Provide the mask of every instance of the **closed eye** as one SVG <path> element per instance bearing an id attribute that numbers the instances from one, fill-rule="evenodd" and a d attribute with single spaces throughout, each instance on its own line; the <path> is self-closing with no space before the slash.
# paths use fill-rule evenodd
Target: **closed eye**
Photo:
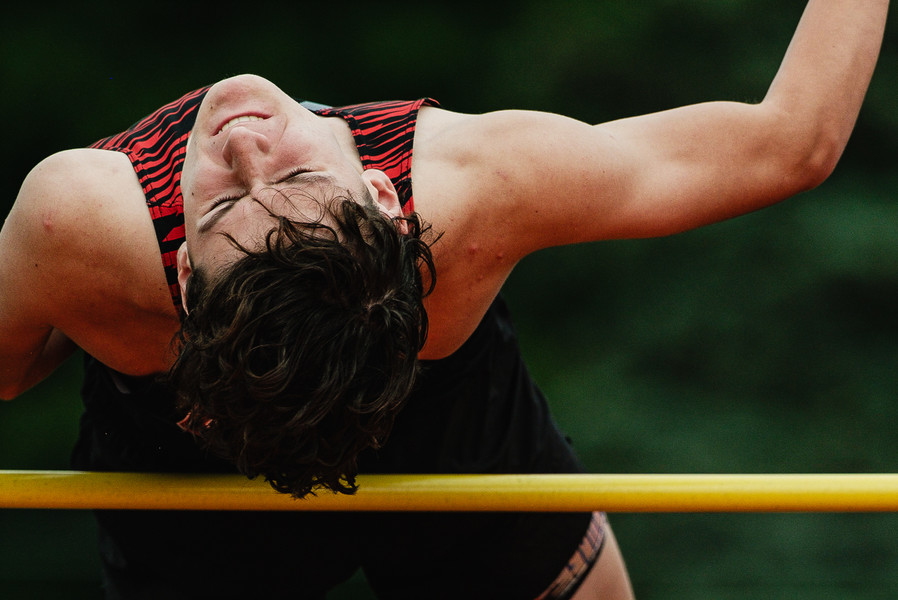
<path id="1" fill-rule="evenodd" d="M 275 182 L 276 185 L 285 184 L 288 186 L 293 185 L 302 186 L 316 184 L 336 185 L 336 180 L 332 175 L 323 173 L 315 172 L 309 169 L 300 167 L 289 172 L 286 176 Z"/>
<path id="2" fill-rule="evenodd" d="M 309 185 L 335 185 L 336 181 L 332 175 L 315 172 L 305 167 L 296 167 L 271 185 L 303 187 Z M 203 219 L 197 225 L 197 231 L 201 234 L 208 232 L 239 200 L 250 196 L 245 192 L 217 198 L 210 203 Z"/>
<path id="3" fill-rule="evenodd" d="M 310 172 L 310 170 L 306 168 L 302 167 L 298 167 L 293 169 L 285 176 L 275 183 L 285 183 L 298 176 Z"/>
<path id="4" fill-rule="evenodd" d="M 197 227 L 198 233 L 205 233 L 239 200 L 245 196 L 236 194 L 215 199 L 210 205 L 203 220 Z M 217 210 L 220 206 L 224 206 L 224 208 Z"/>
<path id="5" fill-rule="evenodd" d="M 233 196 L 228 196 L 217 199 L 212 202 L 207 212 L 207 214 L 212 212 L 218 207 L 229 202 L 232 203 L 238 200 L 242 196 L 236 195 L 231 195 Z"/>
<path id="6" fill-rule="evenodd" d="M 226 196 L 213 200 L 208 207 L 207 214 L 211 213 L 218 207 L 223 204 L 236 202 L 246 194 L 234 194 L 232 195 Z M 276 184 L 287 183 L 299 178 L 298 176 L 311 172 L 309 170 L 301 167 L 297 167 L 279 180 L 274 183 Z"/>

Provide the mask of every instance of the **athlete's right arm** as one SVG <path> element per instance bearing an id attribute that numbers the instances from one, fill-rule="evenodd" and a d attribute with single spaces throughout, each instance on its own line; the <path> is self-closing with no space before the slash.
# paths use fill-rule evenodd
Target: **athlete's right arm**
<path id="1" fill-rule="evenodd" d="M 68 337 L 53 326 L 53 315 L 58 308 L 47 277 L 48 272 L 57 261 L 47 242 L 49 231 L 53 229 L 54 220 L 52 206 L 66 206 L 58 181 L 63 171 L 63 162 L 52 157 L 37 165 L 25 179 L 14 204 L 0 231 L 0 398 L 10 399 L 35 384 L 56 368 L 76 348 Z"/>
<path id="2" fill-rule="evenodd" d="M 39 163 L 27 176 L 0 233 L 0 398 L 11 399 L 46 377 L 79 346 L 117 369 L 134 374 L 153 372 L 165 366 L 163 356 L 177 321 L 167 290 L 150 218 L 134 172 L 126 156 L 112 152 L 85 149 L 60 152 Z"/>

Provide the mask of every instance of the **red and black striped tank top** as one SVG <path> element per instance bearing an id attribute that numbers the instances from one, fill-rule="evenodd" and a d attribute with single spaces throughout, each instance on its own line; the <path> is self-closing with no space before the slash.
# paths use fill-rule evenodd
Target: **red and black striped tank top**
<path id="1" fill-rule="evenodd" d="M 91 148 L 122 152 L 128 156 L 142 187 L 153 222 L 167 280 L 174 305 L 180 313 L 181 307 L 180 290 L 177 280 L 177 252 L 184 239 L 183 199 L 181 194 L 180 179 L 189 135 L 195 121 L 197 111 L 209 86 L 189 93 L 157 110 L 122 133 L 104 138 L 92 144 Z M 432 98 L 413 101 L 374 102 L 343 107 L 325 107 L 309 104 L 316 114 L 327 117 L 340 117 L 346 120 L 352 131 L 364 169 L 377 168 L 389 176 L 397 190 L 402 205 L 407 213 L 414 209 L 410 174 L 413 139 L 418 111 L 423 106 L 438 106 Z"/>

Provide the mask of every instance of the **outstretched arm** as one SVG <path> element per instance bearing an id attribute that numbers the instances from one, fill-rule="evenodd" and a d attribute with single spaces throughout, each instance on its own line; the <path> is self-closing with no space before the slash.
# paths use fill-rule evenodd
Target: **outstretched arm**
<path id="1" fill-rule="evenodd" d="M 831 173 L 845 147 L 857 117 L 877 59 L 888 8 L 888 0 L 810 0 L 767 95 L 760 103 L 710 102 L 592 126 L 556 115 L 518 111 L 454 118 L 446 115 L 443 134 L 429 144 L 452 168 L 441 172 L 458 173 L 471 191 L 463 205 L 454 207 L 455 214 L 484 216 L 484 211 L 504 215 L 506 250 L 518 257 L 542 247 L 591 240 L 656 236 L 678 232 L 753 211 L 818 185 Z M 422 192 L 421 182 L 416 180 L 416 196 Z"/>
<path id="2" fill-rule="evenodd" d="M 422 114 L 422 124 L 435 133 L 416 141 L 416 207 L 445 234 L 438 245 L 438 286 L 429 302 L 432 324 L 429 349 L 440 355 L 456 347 L 495 295 L 515 263 L 526 254 L 546 247 L 596 240 L 669 235 L 757 210 L 820 184 L 832 172 L 845 147 L 856 120 L 878 56 L 888 8 L 888 0 L 810 0 L 767 95 L 760 103 L 710 102 L 593 126 L 557 115 L 510 110 L 471 117 L 436 111 Z"/>

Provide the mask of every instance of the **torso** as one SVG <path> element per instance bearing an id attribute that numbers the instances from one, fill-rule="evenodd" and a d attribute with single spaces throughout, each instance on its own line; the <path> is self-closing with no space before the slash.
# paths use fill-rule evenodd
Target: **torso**
<path id="1" fill-rule="evenodd" d="M 430 319 L 429 336 L 420 358 L 437 360 L 454 352 L 474 330 L 518 258 L 502 252 L 502 224 L 484 218 L 498 200 L 484 193 L 483 180 L 492 176 L 481 171 L 468 128 L 475 118 L 424 105 L 417 113 L 417 120 L 404 134 L 414 133 L 414 162 L 409 151 L 401 184 L 407 208 L 412 205 L 411 184 L 414 180 L 414 208 L 441 238 L 432 246 L 437 267 L 437 287 L 425 303 Z M 68 334 L 76 343 L 111 368 L 135 376 L 166 370 L 172 360 L 171 341 L 178 330 L 180 301 L 172 255 L 183 240 L 183 219 L 180 207 L 179 170 L 171 174 L 172 189 L 158 197 L 149 197 L 147 177 L 141 182 L 141 168 L 134 164 L 134 155 L 100 150 L 79 150 L 110 155 L 94 160 L 98 181 L 109 181 L 108 170 L 115 170 L 115 186 L 105 186 L 103 206 L 117 205 L 120 220 L 129 221 L 128 235 L 112 235 L 96 248 L 114 249 L 119 271 L 117 279 L 94 283 L 95 300 L 85 302 L 93 318 L 74 318 Z M 343 148 L 363 168 L 385 168 L 358 154 L 359 133 L 343 114 L 334 119 L 323 112 Z M 97 144 L 116 150 L 115 136 Z M 165 228 L 158 227 L 161 219 L 169 220 Z M 155 242 L 155 252 L 146 251 Z"/>

